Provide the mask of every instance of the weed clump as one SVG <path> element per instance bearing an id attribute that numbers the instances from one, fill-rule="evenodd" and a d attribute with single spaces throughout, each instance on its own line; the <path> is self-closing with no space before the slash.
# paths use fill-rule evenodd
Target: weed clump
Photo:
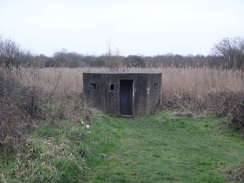
<path id="1" fill-rule="evenodd" d="M 22 148 L 26 142 L 28 132 L 34 128 L 34 120 L 41 116 L 41 111 L 38 105 L 39 95 L 40 91 L 35 88 L 29 88 L 25 87 L 14 81 L 10 79 L 6 76 L 0 73 L 0 130 L 1 128 L 0 135 L 0 141 L 1 151 L 7 149 L 18 150 Z"/>
<path id="2" fill-rule="evenodd" d="M 244 98 L 244 93 L 240 92 L 234 92 L 229 90 L 225 90 L 225 91 L 216 92 L 214 93 L 210 93 L 205 101 L 206 102 L 205 106 L 208 106 L 214 113 L 217 117 L 228 117 L 231 113 L 232 110 L 235 105 L 236 104 Z"/>
<path id="3" fill-rule="evenodd" d="M 244 99 L 242 102 L 234 106 L 234 107 L 231 113 L 230 127 L 231 127 L 239 131 L 243 131 L 244 129 Z"/>
<path id="4" fill-rule="evenodd" d="M 228 174 L 229 180 L 237 183 L 243 183 L 244 181 L 244 165 L 239 165 L 231 167 L 228 171 Z"/>
<path id="5" fill-rule="evenodd" d="M 244 99 L 244 93 L 240 92 L 235 92 L 228 90 L 224 90 L 226 91 L 219 91 L 207 93 L 203 95 L 199 98 L 192 95 L 186 93 L 179 96 L 175 96 L 170 98 L 171 99 L 164 99 L 163 101 L 163 105 L 172 110 L 182 111 L 186 111 L 199 112 L 206 111 L 206 112 L 214 115 L 217 117 L 229 117 L 235 104 Z"/>

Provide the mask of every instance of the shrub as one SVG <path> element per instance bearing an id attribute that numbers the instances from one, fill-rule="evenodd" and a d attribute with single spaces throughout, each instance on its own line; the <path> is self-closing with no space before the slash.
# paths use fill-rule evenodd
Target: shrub
<path id="1" fill-rule="evenodd" d="M 244 181 L 244 165 L 239 165 L 231 167 L 228 171 L 229 176 L 229 180 L 237 183 L 243 183 Z"/>
<path id="2" fill-rule="evenodd" d="M 225 117 L 229 116 L 232 110 L 235 105 L 236 104 L 244 98 L 244 94 L 241 92 L 235 92 L 228 90 L 224 90 L 226 91 L 223 91 L 211 93 L 208 94 L 207 99 L 204 100 L 206 104 L 204 105 L 207 107 L 218 117 Z"/>
<path id="3" fill-rule="evenodd" d="M 29 130 L 33 129 L 33 125 L 34 119 L 41 116 L 41 111 L 38 105 L 39 91 L 35 88 L 28 88 L 21 85 L 11 80 L 6 76 L 0 73 L 0 130 L 1 128 L 0 135 L 0 146 L 4 147 L 1 149 L 11 149 L 18 150 L 22 148 L 25 143 L 27 136 Z"/>
<path id="4" fill-rule="evenodd" d="M 241 92 L 235 92 L 228 90 L 224 90 L 226 91 L 220 91 L 207 93 L 201 96 L 201 98 L 199 99 L 191 95 L 186 93 L 181 95 L 180 97 L 173 97 L 169 99 L 171 100 L 163 100 L 163 105 L 170 109 L 174 110 L 178 110 L 198 112 L 206 111 L 216 116 L 217 117 L 225 117 L 229 116 L 233 108 L 238 101 L 240 101 L 244 98 L 244 94 Z"/>
<path id="5" fill-rule="evenodd" d="M 244 99 L 242 102 L 234 106 L 234 107 L 231 113 L 230 127 L 231 127 L 239 131 L 240 131 L 244 130 Z"/>

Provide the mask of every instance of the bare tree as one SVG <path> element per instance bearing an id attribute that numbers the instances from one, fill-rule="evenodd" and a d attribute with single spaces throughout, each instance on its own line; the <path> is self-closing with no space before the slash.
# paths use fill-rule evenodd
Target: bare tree
<path id="1" fill-rule="evenodd" d="M 111 38 L 108 42 L 107 40 L 107 48 L 106 59 L 105 66 L 109 67 L 110 69 L 111 67 L 111 63 L 112 57 L 111 59 L 112 55 L 112 50 L 111 46 L 112 42 L 112 40 Z"/>
<path id="2" fill-rule="evenodd" d="M 19 44 L 10 39 L 3 39 L 2 35 L 0 38 L 0 66 L 3 67 L 10 69 L 13 67 L 19 68 L 21 65 L 28 66 L 33 58 L 32 54 L 28 51 L 25 51 L 21 49 Z"/>
<path id="3" fill-rule="evenodd" d="M 13 41 L 9 39 L 5 39 L 4 41 L 1 37 L 0 51 L 1 65 L 7 68 L 9 68 L 14 65 L 16 65 L 17 60 L 20 56 L 20 51 L 19 47 L 21 47 L 18 45 Z"/>
<path id="4" fill-rule="evenodd" d="M 118 70 L 120 66 L 122 61 L 122 57 L 119 54 L 119 49 L 118 49 L 115 51 L 112 50 L 112 39 L 108 41 L 107 44 L 107 48 L 106 59 L 105 66 L 109 67 L 112 70 Z"/>
<path id="5" fill-rule="evenodd" d="M 236 37 L 234 38 L 225 38 L 222 40 L 217 44 L 215 46 L 212 50 L 213 54 L 223 61 L 225 69 L 226 68 L 240 69 L 243 70 L 244 68 L 244 38 L 240 37 Z"/>

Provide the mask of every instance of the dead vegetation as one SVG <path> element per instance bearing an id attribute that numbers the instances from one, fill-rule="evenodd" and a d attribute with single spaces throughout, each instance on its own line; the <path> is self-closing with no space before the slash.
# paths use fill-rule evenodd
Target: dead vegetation
<path id="1" fill-rule="evenodd" d="M 243 183 L 244 181 L 244 165 L 235 165 L 237 166 L 233 166 L 229 168 L 226 170 L 228 175 L 228 178 L 230 182 L 241 183 Z"/>
<path id="2" fill-rule="evenodd" d="M 231 127 L 239 131 L 244 131 L 244 100 L 241 100 L 243 101 L 239 103 L 234 106 L 231 112 L 231 116 L 230 125 L 229 123 L 230 127 Z"/>
<path id="3" fill-rule="evenodd" d="M 130 72 L 161 72 L 163 76 L 162 80 L 163 94 L 165 98 L 175 97 L 181 99 L 183 94 L 188 94 L 200 100 L 204 94 L 208 93 L 224 91 L 243 92 L 244 88 L 244 75 L 243 71 L 231 70 L 211 69 L 207 68 L 165 68 L 119 68 L 119 71 Z M 42 69 L 26 68 L 16 69 L 11 72 L 11 76 L 12 78 L 25 86 L 39 86 L 46 91 L 52 91 L 61 73 L 60 81 L 55 92 L 57 94 L 63 96 L 67 95 L 71 95 L 82 93 L 83 87 L 83 72 L 99 72 L 110 71 L 110 69 L 105 67 L 99 68 L 92 68 L 46 68 Z"/>
<path id="4" fill-rule="evenodd" d="M 48 122 L 57 119 L 68 119 L 78 121 L 82 118 L 86 118 L 86 116 L 80 116 L 80 113 L 83 109 L 82 95 L 83 89 L 83 72 L 97 72 L 110 71 L 110 68 L 47 68 L 43 69 L 25 68 L 13 69 L 10 72 L 5 70 L 1 70 L 0 93 L 0 109 L 1 131 L 0 136 L 2 144 L 10 144 L 17 148 L 25 143 L 26 135 L 28 131 L 32 128 L 36 118 L 45 118 Z M 210 113 L 220 117 L 231 116 L 230 112 L 232 111 L 232 123 L 243 129 L 243 120 L 239 114 L 243 114 L 240 102 L 244 100 L 244 72 L 235 70 L 226 70 L 203 68 L 119 68 L 119 71 L 132 72 L 162 72 L 162 106 L 173 110 L 177 110 L 179 115 L 190 117 L 198 117 L 202 113 Z M 39 104 L 40 101 L 44 101 L 45 105 L 41 106 Z M 71 102 L 70 99 L 74 99 L 75 102 Z M 78 112 L 75 111 L 79 108 Z"/>
<path id="5" fill-rule="evenodd" d="M 241 101 L 244 97 L 244 74 L 242 71 L 234 70 L 227 70 L 203 68 L 171 68 L 119 68 L 119 71 L 134 72 L 162 72 L 162 97 L 163 105 L 171 109 L 183 110 L 206 111 L 213 113 L 220 117 L 223 116 L 227 116 L 235 105 Z M 62 97 L 82 97 L 83 87 L 83 72 L 97 72 L 110 71 L 110 68 L 49 68 L 41 69 L 23 68 L 18 70 L 12 71 L 11 77 L 16 81 L 21 84 L 28 87 L 39 87 L 48 92 L 53 92 L 55 86 L 54 96 Z M 59 81 L 57 87 L 56 85 L 57 81 Z"/>
<path id="6" fill-rule="evenodd" d="M 4 150 L 18 150 L 22 148 L 26 141 L 28 134 L 28 132 L 34 128 L 34 124 L 37 118 L 41 118 L 41 111 L 38 105 L 40 94 L 40 90 L 38 90 L 34 87 L 30 88 L 26 87 L 15 81 L 14 81 L 2 74 L 0 74 L 0 130 L 1 128 L 0 135 L 0 146 L 6 147 Z"/>

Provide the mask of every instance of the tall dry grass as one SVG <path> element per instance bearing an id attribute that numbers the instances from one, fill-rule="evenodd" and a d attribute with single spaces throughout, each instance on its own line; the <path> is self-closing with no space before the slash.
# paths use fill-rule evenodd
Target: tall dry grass
<path id="1" fill-rule="evenodd" d="M 197 107 L 193 103 L 201 104 L 203 108 L 207 108 L 208 103 L 212 105 L 223 105 L 218 101 L 214 101 L 215 97 L 224 102 L 227 100 L 236 100 L 238 99 L 233 99 L 233 94 L 240 96 L 239 98 L 234 95 L 234 98 L 242 99 L 242 95 L 244 95 L 244 72 L 235 70 L 227 70 L 203 68 L 173 68 L 119 68 L 118 71 L 133 72 L 158 72 L 162 73 L 162 95 L 164 104 L 175 107 L 180 104 L 182 106 L 192 105 L 192 108 Z M 29 68 L 25 69 L 23 68 L 19 70 L 13 70 L 10 77 L 17 81 L 25 86 L 34 86 L 39 87 L 49 92 L 53 92 L 58 96 L 62 97 L 65 96 L 80 96 L 83 91 L 83 72 L 99 72 L 110 71 L 110 68 L 51 68 L 37 69 Z M 178 101 L 186 101 L 183 103 Z"/>
<path id="2" fill-rule="evenodd" d="M 119 71 L 132 72 L 158 72 L 162 73 L 162 85 L 163 95 L 166 97 L 172 96 L 172 95 L 180 98 L 182 94 L 186 94 L 186 93 L 199 98 L 205 94 L 212 92 L 225 91 L 244 92 L 244 72 L 238 71 L 203 68 L 125 68 L 120 68 Z M 82 93 L 83 87 L 83 72 L 99 72 L 110 71 L 109 68 L 45 68 L 43 69 L 23 68 L 20 70 L 15 70 L 10 73 L 12 78 L 25 86 L 34 86 L 42 88 L 47 91 L 53 91 L 57 83 L 57 87 L 55 93 L 63 96 L 68 95 L 78 94 Z"/>

